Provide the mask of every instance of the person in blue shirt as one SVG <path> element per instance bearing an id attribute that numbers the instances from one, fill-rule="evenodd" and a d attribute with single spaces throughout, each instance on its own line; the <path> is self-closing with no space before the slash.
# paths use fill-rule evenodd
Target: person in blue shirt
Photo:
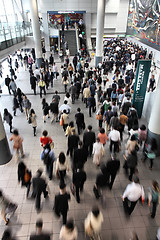
<path id="1" fill-rule="evenodd" d="M 40 157 L 43 161 L 46 166 L 46 172 L 48 173 L 50 181 L 51 179 L 52 181 L 53 173 L 53 164 L 56 159 L 55 156 L 54 152 L 51 149 L 50 144 L 46 144 L 43 149 L 44 149 L 41 153 Z"/>

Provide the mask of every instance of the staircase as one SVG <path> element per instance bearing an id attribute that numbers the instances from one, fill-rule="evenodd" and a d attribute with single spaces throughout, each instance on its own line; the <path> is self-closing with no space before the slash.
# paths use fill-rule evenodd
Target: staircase
<path id="1" fill-rule="evenodd" d="M 73 56 L 76 54 L 77 54 L 77 47 L 76 38 L 76 34 L 75 30 L 66 30 L 68 31 L 64 31 L 64 42 L 67 42 L 68 43 L 68 47 L 70 51 L 70 55 Z M 63 49 L 63 46 L 62 47 Z"/>

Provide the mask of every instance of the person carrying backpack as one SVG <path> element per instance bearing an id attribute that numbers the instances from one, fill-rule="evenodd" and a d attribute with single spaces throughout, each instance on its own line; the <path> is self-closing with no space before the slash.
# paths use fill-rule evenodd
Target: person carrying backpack
<path id="1" fill-rule="evenodd" d="M 47 144 L 43 147 L 44 149 L 41 153 L 41 157 L 40 155 L 41 161 L 42 159 L 46 167 L 46 172 L 48 173 L 50 181 L 51 179 L 52 181 L 53 173 L 53 164 L 56 158 L 55 159 L 55 155 L 53 151 L 51 150 L 50 145 L 51 144 Z"/>
<path id="2" fill-rule="evenodd" d="M 28 198 L 29 193 L 30 189 L 31 183 L 32 174 L 30 170 L 28 170 L 25 164 L 21 161 L 18 165 L 18 180 L 19 184 L 21 181 L 21 186 L 25 186 L 27 189 L 27 193 L 26 197 Z"/>

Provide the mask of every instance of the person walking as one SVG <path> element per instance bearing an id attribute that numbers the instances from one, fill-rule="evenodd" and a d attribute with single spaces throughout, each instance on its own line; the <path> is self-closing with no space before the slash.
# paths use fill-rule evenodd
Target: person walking
<path id="1" fill-rule="evenodd" d="M 119 131 L 113 128 L 113 130 L 109 133 L 110 145 L 110 151 L 112 154 L 112 145 L 114 145 L 114 153 L 119 152 L 120 139 L 120 135 Z"/>
<path id="2" fill-rule="evenodd" d="M 77 147 L 74 151 L 72 163 L 72 168 L 73 172 L 76 171 L 80 163 L 82 166 L 82 170 L 84 167 L 84 165 L 87 160 L 87 151 L 83 145 L 82 141 L 79 141 L 78 144 L 78 149 Z"/>
<path id="3" fill-rule="evenodd" d="M 69 121 L 69 115 L 67 113 L 66 109 L 64 109 L 62 115 L 61 113 L 61 117 L 63 120 L 63 127 L 64 133 L 66 131 Z"/>
<path id="4" fill-rule="evenodd" d="M 103 154 L 104 156 L 104 151 L 103 144 L 101 143 L 99 138 L 97 137 L 96 141 L 93 145 L 93 153 L 92 151 L 93 155 L 93 163 L 96 164 L 97 167 L 100 166 L 101 161 Z"/>
<path id="5" fill-rule="evenodd" d="M 31 103 L 25 94 L 24 96 L 23 94 L 23 100 L 22 104 L 24 108 L 24 110 L 28 121 L 29 114 L 29 111 L 31 107 Z"/>
<path id="6" fill-rule="evenodd" d="M 69 168 L 68 161 L 64 153 L 65 152 L 60 152 L 59 156 L 56 162 L 56 174 L 58 178 L 59 178 L 61 182 L 64 182 L 64 178 L 66 174 L 66 170 L 67 171 L 69 172 Z"/>
<path id="7" fill-rule="evenodd" d="M 106 133 L 105 134 L 105 129 L 103 128 L 101 128 L 99 133 L 98 134 L 98 138 L 100 139 L 100 143 L 104 144 L 103 145 L 103 146 L 107 143 L 105 142 L 109 140 Z"/>
<path id="8" fill-rule="evenodd" d="M 157 142 L 155 138 L 153 138 L 151 139 L 149 144 L 146 144 L 145 155 L 143 162 L 145 162 L 147 158 L 150 160 L 150 165 L 149 169 L 152 170 L 153 164 L 153 162 L 156 157 L 155 151 L 157 150 Z"/>
<path id="9" fill-rule="evenodd" d="M 83 142 L 84 146 L 86 149 L 89 156 L 91 157 L 93 149 L 93 144 L 95 143 L 96 139 L 95 132 L 92 131 L 92 127 L 90 124 L 87 129 L 88 130 L 84 132 L 83 137 Z"/>
<path id="10" fill-rule="evenodd" d="M 111 190 L 117 174 L 120 168 L 120 162 L 117 158 L 116 160 L 116 154 L 112 155 L 111 156 L 111 160 L 107 161 L 106 166 L 106 170 L 108 173 L 108 181 L 110 182 L 108 182 L 110 190 Z"/>
<path id="11" fill-rule="evenodd" d="M 76 122 L 79 136 L 81 133 L 82 129 L 85 129 L 84 115 L 85 114 L 81 113 L 81 109 L 79 108 L 77 108 L 77 113 L 75 115 Z"/>
<path id="12" fill-rule="evenodd" d="M 152 186 L 149 190 L 148 197 L 148 205 L 151 209 L 151 218 L 155 218 L 157 207 L 159 203 L 159 199 L 160 191 L 159 186 L 157 182 L 158 181 L 153 180 L 155 181 L 152 181 Z"/>
<path id="13" fill-rule="evenodd" d="M 77 240 L 78 234 L 77 228 L 74 224 L 73 220 L 72 219 L 68 219 L 70 220 L 67 220 L 66 224 L 62 226 L 61 231 L 60 229 L 59 239 L 62 240 Z"/>
<path id="14" fill-rule="evenodd" d="M 81 192 L 83 192 L 83 190 L 84 184 L 87 178 L 86 172 L 83 169 L 83 163 L 78 162 L 80 163 L 77 164 L 77 168 L 76 171 L 73 172 L 72 180 L 72 184 L 75 186 L 76 190 L 76 197 L 77 203 L 81 203 L 80 202 L 79 190 Z"/>
<path id="15" fill-rule="evenodd" d="M 46 94 L 45 85 L 46 85 L 44 80 L 41 78 L 40 77 L 40 82 L 39 80 L 38 85 L 40 89 L 40 98 L 42 98 L 42 90 L 44 93 L 45 96 Z"/>
<path id="16" fill-rule="evenodd" d="M 93 208 L 92 206 L 92 211 L 88 213 L 88 215 L 84 222 L 85 232 L 87 236 L 91 239 L 100 239 L 100 233 L 102 224 L 104 220 L 103 221 L 103 216 L 101 211 L 99 210 L 98 206 L 94 206 Z"/>
<path id="17" fill-rule="evenodd" d="M 45 145 L 43 151 L 41 153 L 41 157 L 40 155 L 41 161 L 42 159 L 46 167 L 46 173 L 48 173 L 50 181 L 51 179 L 52 181 L 53 173 L 53 164 L 56 159 L 55 156 L 54 152 L 52 151 L 49 143 Z"/>
<path id="18" fill-rule="evenodd" d="M 5 107 L 4 111 L 3 120 L 7 122 L 6 123 L 10 126 L 10 133 L 12 133 L 12 121 L 13 117 L 12 116 Z"/>
<path id="19" fill-rule="evenodd" d="M 11 213 L 12 211 L 13 215 L 16 210 L 18 206 L 16 205 L 18 204 L 12 203 L 8 198 L 7 199 L 4 195 L 1 189 L 0 190 L 0 208 L 1 214 L 5 222 L 5 225 L 8 225 L 9 221 L 10 220 L 6 217 L 7 213 Z"/>
<path id="20" fill-rule="evenodd" d="M 58 115 L 59 111 L 58 102 L 57 103 L 55 98 L 53 98 L 51 103 L 50 104 L 50 110 L 53 116 L 52 117 L 51 123 L 52 123 L 56 120 L 57 123 L 58 121 Z"/>
<path id="21" fill-rule="evenodd" d="M 41 239 L 45 240 L 49 240 L 51 239 L 50 236 L 52 234 L 47 233 L 42 231 L 43 225 L 43 221 L 42 219 L 38 219 L 36 222 L 36 233 L 31 234 L 30 236 L 30 240 L 43 240 Z"/>
<path id="22" fill-rule="evenodd" d="M 10 86 L 11 78 L 10 80 L 9 75 L 7 75 L 7 77 L 5 79 L 5 85 L 7 86 L 9 94 L 11 95 Z"/>
<path id="23" fill-rule="evenodd" d="M 18 162 L 19 158 L 19 150 L 21 154 L 21 158 L 25 157 L 24 156 L 23 148 L 23 144 L 21 143 L 23 143 L 23 139 L 22 138 L 19 134 L 18 130 L 16 129 L 14 129 L 13 132 L 12 136 L 10 137 L 10 141 L 13 141 L 13 149 L 15 149 L 16 153 L 16 162 Z"/>
<path id="24" fill-rule="evenodd" d="M 31 88 L 34 92 L 34 95 L 36 95 L 36 89 L 37 79 L 34 75 L 33 72 L 30 77 L 30 80 Z"/>
<path id="25" fill-rule="evenodd" d="M 9 82 L 9 87 L 12 91 L 14 96 L 15 95 L 16 95 L 17 86 L 14 80 L 15 79 L 11 79 L 10 84 Z"/>
<path id="26" fill-rule="evenodd" d="M 18 107 L 19 109 L 19 104 L 17 98 L 16 94 L 15 96 L 14 94 L 13 103 L 13 111 L 15 117 L 16 115 L 16 111 Z"/>
<path id="27" fill-rule="evenodd" d="M 32 182 L 33 189 L 32 196 L 30 197 L 35 198 L 35 207 L 38 213 L 39 211 L 40 213 L 41 207 L 40 209 L 41 205 L 41 195 L 43 191 L 44 197 L 45 198 L 49 197 L 48 196 L 48 191 L 46 190 L 47 184 L 44 178 L 41 177 L 42 173 L 42 170 L 40 169 L 38 169 L 35 177 L 33 177 Z"/>
<path id="28" fill-rule="evenodd" d="M 139 178 L 136 176 L 133 177 L 133 182 L 127 185 L 127 186 L 124 192 L 122 197 L 124 210 L 126 214 L 131 215 L 139 199 L 142 198 L 142 204 L 143 202 L 145 197 L 144 190 L 142 185 L 140 185 Z"/>
<path id="29" fill-rule="evenodd" d="M 36 121 L 37 115 L 35 113 L 34 109 L 31 109 L 29 114 L 30 124 L 31 122 L 33 129 L 33 133 L 35 137 L 36 135 L 37 121 L 37 119 Z"/>
<path id="30" fill-rule="evenodd" d="M 44 130 L 42 133 L 42 135 L 40 139 L 41 146 L 43 147 L 47 144 L 49 143 L 51 146 L 52 142 L 53 142 L 51 137 L 49 136 L 48 135 L 48 131 Z"/>
<path id="31" fill-rule="evenodd" d="M 96 102 L 94 96 L 95 95 L 90 95 L 92 96 L 88 98 L 89 114 L 89 117 L 91 117 L 91 109 L 93 113 L 94 112 L 97 110 L 95 110 L 96 108 Z"/>
<path id="32" fill-rule="evenodd" d="M 21 181 L 21 186 L 23 187 L 24 185 L 27 189 L 27 192 L 26 196 L 28 199 L 31 183 L 32 174 L 31 172 L 28 168 L 27 170 L 26 164 L 25 166 L 24 162 L 20 161 L 22 162 L 19 162 L 18 167 L 18 180 L 19 184 Z"/>
<path id="33" fill-rule="evenodd" d="M 72 136 L 71 134 L 68 138 L 68 147 L 67 154 L 68 156 L 70 152 L 70 154 L 71 159 L 73 155 L 73 151 L 78 148 L 78 143 L 80 139 L 78 135 L 76 133 L 74 129 L 72 131 Z"/>
<path id="34" fill-rule="evenodd" d="M 46 117 L 47 115 L 49 119 L 50 117 L 49 113 L 50 107 L 48 103 L 47 103 L 45 98 L 43 98 L 42 100 L 42 104 L 43 116 L 43 120 L 45 124 L 46 122 Z"/>
<path id="35" fill-rule="evenodd" d="M 64 182 L 60 182 L 59 187 L 60 193 L 55 196 L 54 205 L 54 207 L 53 208 L 55 213 L 59 218 L 61 214 L 63 218 L 63 224 L 66 224 L 67 220 L 67 213 L 69 208 L 68 204 L 68 200 L 70 200 L 70 194 L 66 192 L 66 186 Z"/>

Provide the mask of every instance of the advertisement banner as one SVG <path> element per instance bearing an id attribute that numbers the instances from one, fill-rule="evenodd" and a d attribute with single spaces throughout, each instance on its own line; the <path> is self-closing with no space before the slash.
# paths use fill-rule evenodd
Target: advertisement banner
<path id="1" fill-rule="evenodd" d="M 141 118 L 143 107 L 146 91 L 147 87 L 148 79 L 150 71 L 151 64 L 151 60 L 139 60 L 138 63 L 136 74 L 136 76 L 134 86 L 133 100 L 132 101 L 137 111 L 139 119 L 140 118 Z"/>

